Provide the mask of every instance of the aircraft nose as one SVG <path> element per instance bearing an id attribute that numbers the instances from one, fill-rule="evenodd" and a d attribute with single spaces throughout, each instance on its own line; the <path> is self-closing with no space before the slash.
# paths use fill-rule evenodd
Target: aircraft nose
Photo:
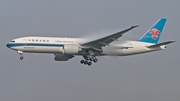
<path id="1" fill-rule="evenodd" d="M 11 48 L 11 44 L 9 43 L 8 43 L 5 45 L 9 48 Z"/>
<path id="2" fill-rule="evenodd" d="M 10 48 L 9 43 L 8 44 L 7 42 L 6 47 Z"/>

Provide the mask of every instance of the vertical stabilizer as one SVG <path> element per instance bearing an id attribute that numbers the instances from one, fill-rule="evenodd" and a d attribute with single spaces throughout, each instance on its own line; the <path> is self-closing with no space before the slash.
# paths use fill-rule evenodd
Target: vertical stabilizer
<path id="1" fill-rule="evenodd" d="M 166 18 L 162 18 L 160 19 L 146 32 L 138 41 L 150 43 L 157 44 L 162 33 L 164 26 L 166 22 Z"/>

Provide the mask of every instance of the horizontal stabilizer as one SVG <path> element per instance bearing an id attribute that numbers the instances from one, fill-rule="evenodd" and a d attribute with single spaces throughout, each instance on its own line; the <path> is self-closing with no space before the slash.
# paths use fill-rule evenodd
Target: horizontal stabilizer
<path id="1" fill-rule="evenodd" d="M 147 47 L 147 48 L 151 48 L 160 47 L 160 46 L 169 44 L 174 42 L 176 41 L 168 41 L 166 42 L 160 43 L 153 45 Z"/>

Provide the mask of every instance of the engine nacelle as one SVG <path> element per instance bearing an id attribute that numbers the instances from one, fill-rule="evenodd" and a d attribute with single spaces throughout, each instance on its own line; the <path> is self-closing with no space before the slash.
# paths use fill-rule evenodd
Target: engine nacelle
<path id="1" fill-rule="evenodd" d="M 67 61 L 75 56 L 72 55 L 69 55 L 61 54 L 55 54 L 54 60 L 59 61 Z"/>
<path id="2" fill-rule="evenodd" d="M 79 51 L 81 51 L 81 49 L 78 45 L 72 44 L 65 44 L 64 47 L 64 54 L 74 54 L 72 55 L 77 54 L 78 54 Z"/>

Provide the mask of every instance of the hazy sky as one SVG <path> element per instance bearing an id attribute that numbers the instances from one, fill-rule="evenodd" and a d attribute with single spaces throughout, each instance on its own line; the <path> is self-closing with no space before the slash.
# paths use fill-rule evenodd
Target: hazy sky
<path id="1" fill-rule="evenodd" d="M 180 97 L 180 55 L 179 50 L 180 32 L 180 10 L 180 0 L 109 0 L 1 0 L 0 3 L 0 45 L 1 49 L 0 54 L 0 100 L 3 101 L 179 101 Z M 131 26 L 139 24 L 140 26 L 125 34 L 119 41 L 132 39 L 136 40 L 139 38 L 161 17 L 167 18 L 167 22 L 165 28 L 161 37 L 160 42 L 171 40 L 176 40 L 176 42 L 169 45 L 167 50 L 156 52 L 132 56 L 122 57 L 99 57 L 99 62 L 89 67 L 78 63 L 83 57 L 76 57 L 66 62 L 57 62 L 53 60 L 53 54 L 24 54 L 25 58 L 23 61 L 19 61 L 19 56 L 16 52 L 9 49 L 5 46 L 7 42 L 15 38 L 26 36 L 35 36 L 76 37 L 89 36 L 100 33 L 101 36 L 107 35 Z"/>

